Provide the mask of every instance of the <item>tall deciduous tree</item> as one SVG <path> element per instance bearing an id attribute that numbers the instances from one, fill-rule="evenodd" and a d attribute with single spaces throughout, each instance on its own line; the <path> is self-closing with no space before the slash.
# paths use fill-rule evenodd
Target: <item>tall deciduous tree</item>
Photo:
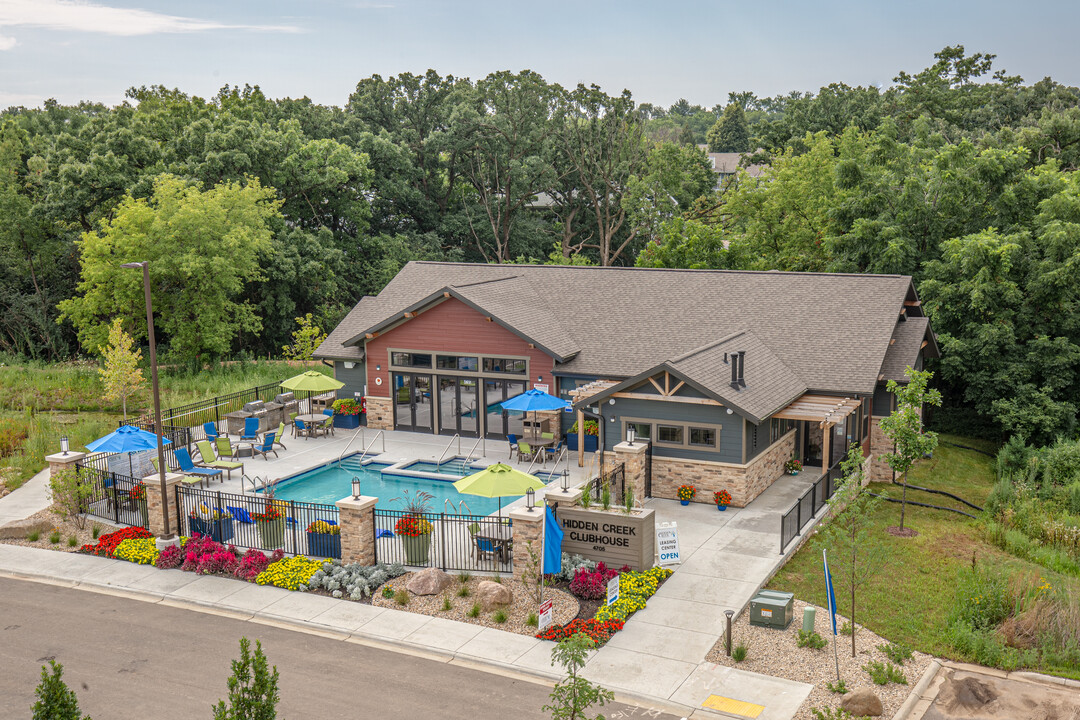
<path id="1" fill-rule="evenodd" d="M 745 153 L 751 150 L 750 130 L 743 107 L 740 103 L 731 102 L 724 109 L 723 114 L 709 130 L 707 134 L 707 141 L 710 152 L 724 153 L 731 152 Z"/>
<path id="2" fill-rule="evenodd" d="M 74 324 L 84 347 L 94 351 L 105 342 L 111 318 L 120 317 L 128 327 L 136 328 L 135 337 L 146 337 L 142 275 L 120 267 L 122 263 L 149 260 L 155 322 L 174 359 L 192 362 L 206 356 L 219 356 L 229 351 L 234 337 L 241 331 L 257 332 L 262 324 L 254 306 L 238 300 L 247 284 L 263 279 L 258 256 L 271 251 L 269 223 L 280 218 L 273 188 L 265 188 L 254 178 L 245 184 L 227 183 L 202 191 L 173 176 L 162 176 L 155 182 L 152 196 L 147 199 L 124 198 L 114 217 L 98 232 L 86 233 L 78 244 L 81 251 L 81 280 L 76 289 L 81 294 L 59 304 L 63 317 Z"/>
<path id="3" fill-rule="evenodd" d="M 119 399 L 122 403 L 124 421 L 127 421 L 126 403 L 128 398 L 144 386 L 145 379 L 139 366 L 142 358 L 141 350 L 133 347 L 135 340 L 123 330 L 121 318 L 115 318 L 109 329 L 108 344 L 98 349 L 104 361 L 104 367 L 99 370 L 104 386 L 106 399 L 114 401 Z"/>
<path id="4" fill-rule="evenodd" d="M 890 379 L 886 389 L 895 395 L 897 407 L 890 415 L 880 421 L 880 429 L 894 444 L 893 450 L 883 456 L 894 472 L 902 474 L 903 482 L 900 529 L 904 530 L 906 505 L 907 473 L 917 460 L 934 450 L 938 441 L 937 433 L 924 430 L 922 415 L 924 406 L 940 406 L 941 394 L 937 389 L 928 389 L 927 385 L 933 373 L 927 371 L 917 371 L 910 367 L 906 371 L 907 383 L 899 383 Z"/>
<path id="5" fill-rule="evenodd" d="M 850 618 L 852 629 L 852 657 L 856 657 L 856 606 L 857 592 L 879 569 L 887 553 L 887 549 L 879 533 L 873 532 L 872 517 L 881 500 L 864 491 L 865 471 L 861 445 L 853 444 L 841 465 L 843 481 L 829 502 L 831 515 L 824 530 L 833 575 L 840 587 L 850 599 Z"/>

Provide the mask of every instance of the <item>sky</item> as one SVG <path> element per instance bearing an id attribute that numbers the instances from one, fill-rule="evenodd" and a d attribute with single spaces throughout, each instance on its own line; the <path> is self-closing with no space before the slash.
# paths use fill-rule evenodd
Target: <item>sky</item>
<path id="1" fill-rule="evenodd" d="M 494 71 L 530 69 L 561 85 L 596 84 L 612 95 L 629 88 L 636 101 L 668 106 L 682 98 L 707 107 L 726 102 L 728 92 L 750 90 L 761 96 L 816 89 L 830 83 L 888 86 L 899 70 L 915 73 L 933 62 L 933 53 L 948 45 L 964 44 L 968 52 L 997 53 L 995 65 L 1032 83 L 1048 75 L 1067 85 L 1080 85 L 1079 1 L 908 0 L 904 2 L 869 0 L 620 1 L 587 0 L 522 3 L 515 0 L 172 0 L 0 0 L 0 106 L 38 106 L 49 97 L 66 104 L 86 100 L 118 105 L 129 87 L 158 84 L 207 98 L 226 85 L 258 85 L 270 97 L 308 97 L 321 104 L 344 105 L 360 78 L 428 70 L 476 79 Z"/>

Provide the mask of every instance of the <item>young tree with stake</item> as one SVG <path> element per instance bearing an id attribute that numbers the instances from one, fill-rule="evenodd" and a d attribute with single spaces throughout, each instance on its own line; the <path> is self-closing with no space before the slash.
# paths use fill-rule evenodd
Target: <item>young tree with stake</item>
<path id="1" fill-rule="evenodd" d="M 906 371 L 908 382 L 904 385 L 891 380 L 887 383 L 887 390 L 896 396 L 897 408 L 890 415 L 880 421 L 881 430 L 894 444 L 893 451 L 882 456 L 895 472 L 901 474 L 903 479 L 902 503 L 899 529 L 903 535 L 906 506 L 907 474 L 916 461 L 936 448 L 938 441 L 937 433 L 923 430 L 922 409 L 924 405 L 941 406 L 942 398 L 939 390 L 926 388 L 933 373 L 926 371 L 917 371 L 909 366 Z"/>
<path id="2" fill-rule="evenodd" d="M 105 366 L 99 370 L 105 389 L 105 398 L 109 400 L 121 400 L 125 424 L 127 420 L 126 400 L 146 384 L 139 365 L 142 358 L 141 349 L 133 348 L 134 339 L 122 329 L 122 318 L 116 317 L 110 326 L 107 346 L 100 347 L 99 351 L 103 358 Z"/>

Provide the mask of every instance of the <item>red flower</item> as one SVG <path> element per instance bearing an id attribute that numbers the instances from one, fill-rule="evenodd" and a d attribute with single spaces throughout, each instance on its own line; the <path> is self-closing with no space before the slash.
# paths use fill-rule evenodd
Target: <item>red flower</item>
<path id="1" fill-rule="evenodd" d="M 133 485 L 129 494 L 131 499 L 136 500 L 146 500 L 146 487 L 144 483 L 140 482 Z"/>
<path id="2" fill-rule="evenodd" d="M 569 638 L 578 633 L 583 633 L 599 645 L 607 642 L 615 632 L 623 629 L 624 621 L 615 619 L 603 621 L 592 619 L 584 620 L 576 619 L 565 625 L 553 625 L 535 636 L 540 639 L 558 641 Z"/>
<path id="3" fill-rule="evenodd" d="M 432 523 L 423 517 L 410 514 L 402 517 L 396 522 L 394 530 L 400 536 L 413 537 L 417 537 L 431 534 L 434 529 Z"/>
<path id="4" fill-rule="evenodd" d="M 147 529 L 140 527 L 128 527 L 115 532 L 102 535 L 96 544 L 86 544 L 80 548 L 82 552 L 113 558 L 116 547 L 123 541 L 129 539 L 146 539 L 154 537 Z"/>

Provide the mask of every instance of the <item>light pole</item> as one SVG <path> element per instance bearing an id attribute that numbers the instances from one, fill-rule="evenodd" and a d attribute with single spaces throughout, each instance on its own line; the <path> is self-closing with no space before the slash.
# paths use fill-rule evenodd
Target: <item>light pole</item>
<path id="1" fill-rule="evenodd" d="M 150 355 L 154 412 L 154 421 L 157 440 L 157 453 L 164 528 L 162 540 L 169 541 L 173 539 L 170 527 L 166 481 L 166 467 L 164 457 L 158 373 L 156 358 L 156 347 L 148 261 L 121 264 L 121 268 L 132 269 L 142 269 L 145 299 Z"/>

